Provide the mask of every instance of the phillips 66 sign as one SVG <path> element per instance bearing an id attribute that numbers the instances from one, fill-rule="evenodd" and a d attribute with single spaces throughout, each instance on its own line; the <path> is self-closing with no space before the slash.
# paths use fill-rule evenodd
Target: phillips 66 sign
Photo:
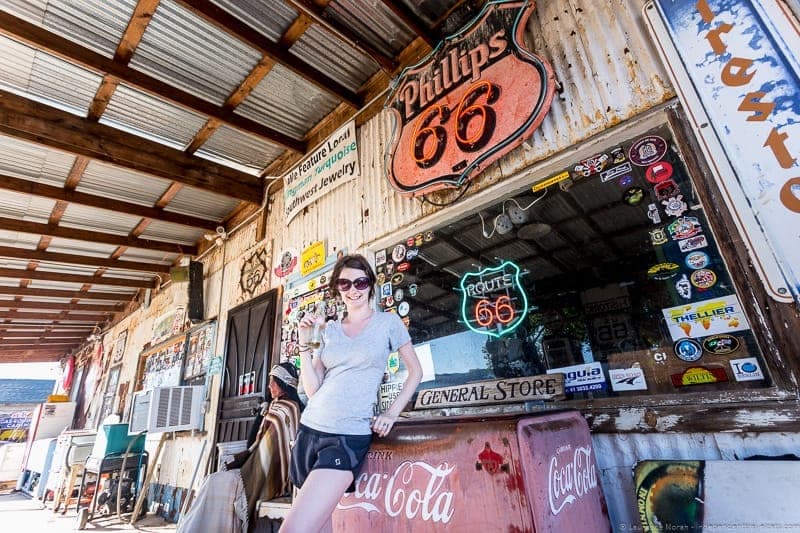
<path id="1" fill-rule="evenodd" d="M 396 120 L 392 142 L 386 156 L 387 179 L 400 193 L 419 195 L 446 187 L 459 187 L 481 170 L 517 146 L 539 126 L 550 107 L 555 87 L 553 72 L 550 65 L 522 47 L 524 28 L 534 8 L 533 1 L 496 2 L 490 0 L 476 18 L 459 32 L 444 39 L 430 55 L 417 65 L 407 68 L 396 81 L 386 104 Z"/>

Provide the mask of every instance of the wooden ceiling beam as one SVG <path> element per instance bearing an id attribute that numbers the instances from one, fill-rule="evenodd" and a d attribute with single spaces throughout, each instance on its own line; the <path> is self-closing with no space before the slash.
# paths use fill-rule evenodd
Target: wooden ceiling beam
<path id="1" fill-rule="evenodd" d="M 10 231 L 19 231 L 19 232 L 86 241 L 119 246 L 127 246 L 137 248 L 189 255 L 196 255 L 197 251 L 195 246 L 133 237 L 73 228 L 63 227 L 51 224 L 44 224 L 8 218 L 0 217 L 0 229 Z"/>
<path id="2" fill-rule="evenodd" d="M 81 335 L 76 332 L 35 331 L 28 332 L 24 331 L 0 331 L 0 339 L 25 338 L 29 338 L 34 339 L 47 337 L 49 339 L 68 339 L 81 342 L 86 339 L 86 335 Z"/>
<path id="3" fill-rule="evenodd" d="M 96 291 L 77 291 L 53 289 L 44 289 L 24 287 L 16 287 L 0 286 L 0 294 L 17 296 L 65 298 L 87 300 L 101 300 L 129 302 L 135 298 L 135 293 L 98 292 Z M 0 323 L 0 329 L 4 327 L 4 324 Z"/>
<path id="4" fill-rule="evenodd" d="M 339 24 L 325 12 L 325 7 L 330 1 L 323 1 L 323 5 L 306 0 L 287 0 L 285 1 L 327 31 L 359 51 L 373 59 L 384 71 L 393 72 L 399 65 L 396 59 L 387 55 L 379 50 L 347 28 Z"/>
<path id="5" fill-rule="evenodd" d="M 0 89 L 0 132 L 53 148 L 98 160 L 185 184 L 222 195 L 260 204 L 263 194 L 263 184 L 257 176 L 223 166 L 106 125 L 90 121 L 50 106 L 33 101 Z"/>
<path id="6" fill-rule="evenodd" d="M 347 88 L 336 80 L 305 63 L 258 32 L 209 0 L 175 0 L 188 10 L 196 14 L 217 27 L 237 37 L 279 63 L 325 92 L 347 103 L 356 109 L 360 108 L 363 102 L 356 93 Z"/>
<path id="7" fill-rule="evenodd" d="M 31 260 L 111 268 L 115 268 L 136 271 L 169 274 L 171 266 L 154 263 L 146 263 L 83 255 L 60 253 L 38 250 L 34 250 L 12 247 L 0 246 L 0 257 L 27 259 Z"/>
<path id="8" fill-rule="evenodd" d="M 0 268 L 0 277 L 16 279 L 23 279 L 78 283 L 140 288 L 156 288 L 157 284 L 155 280 L 142 280 L 100 276 L 96 276 L 72 274 L 67 274 L 56 272 L 48 272 L 37 270 L 30 270 L 10 268 Z"/>
<path id="9" fill-rule="evenodd" d="M 68 351 L 38 350 L 4 350 L 0 349 L 0 362 L 5 363 L 20 363 L 43 362 L 56 362 L 66 355 Z"/>
<path id="10" fill-rule="evenodd" d="M 0 299 L 0 309 L 37 309 L 48 310 L 71 311 L 103 312 L 110 313 L 116 313 L 123 310 L 123 304 L 110 305 L 96 304 L 78 304 L 51 302 L 8 300 Z"/>
<path id="11" fill-rule="evenodd" d="M 45 313 L 23 312 L 0 311 L 0 319 L 23 320 L 50 320 L 62 322 L 84 322 L 88 323 L 105 322 L 110 317 L 105 314 L 80 314 L 58 313 Z"/>
<path id="12" fill-rule="evenodd" d="M 24 341 L 11 341 L 3 340 L 3 349 L 7 349 L 11 350 L 20 349 L 20 350 L 27 349 L 31 350 L 39 348 L 51 350 L 61 350 L 68 351 L 80 345 L 84 341 L 80 340 L 73 342 L 57 342 L 37 341 L 25 343 Z"/>
<path id="13" fill-rule="evenodd" d="M 0 10 L 0 33 L 101 74 L 109 74 L 120 81 L 167 100 L 184 108 L 216 119 L 237 129 L 261 137 L 286 148 L 304 153 L 306 147 L 305 143 L 255 121 L 233 113 L 203 99 L 159 80 L 142 72 L 108 58 L 76 43 L 6 12 Z"/>

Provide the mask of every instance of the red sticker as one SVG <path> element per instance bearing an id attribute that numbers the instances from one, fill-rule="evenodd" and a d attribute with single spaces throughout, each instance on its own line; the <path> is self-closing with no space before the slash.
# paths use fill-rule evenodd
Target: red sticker
<path id="1" fill-rule="evenodd" d="M 653 164 L 648 167 L 645 172 L 646 179 L 651 183 L 656 184 L 669 179 L 673 173 L 673 166 L 668 162 L 664 161 L 660 161 Z"/>

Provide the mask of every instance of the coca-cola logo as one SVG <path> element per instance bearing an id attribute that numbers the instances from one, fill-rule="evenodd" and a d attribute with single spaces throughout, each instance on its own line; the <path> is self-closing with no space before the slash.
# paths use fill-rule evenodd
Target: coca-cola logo
<path id="1" fill-rule="evenodd" d="M 559 514 L 565 506 L 575 503 L 579 498 L 584 496 L 591 490 L 597 487 L 597 477 L 595 464 L 591 455 L 593 450 L 589 447 L 577 447 L 574 451 L 571 461 L 560 465 L 558 455 L 553 456 L 550 461 L 548 477 L 548 497 L 551 512 L 555 515 Z"/>
<path id="2" fill-rule="evenodd" d="M 454 514 L 453 499 L 453 491 L 443 490 L 447 477 L 456 467 L 445 462 L 435 467 L 423 461 L 405 461 L 396 467 L 391 475 L 385 472 L 361 473 L 356 481 L 354 497 L 359 501 L 348 503 L 350 496 L 346 495 L 336 508 L 344 510 L 360 508 L 368 512 L 386 513 L 389 517 L 405 516 L 409 521 L 419 517 L 423 520 L 447 524 Z"/>

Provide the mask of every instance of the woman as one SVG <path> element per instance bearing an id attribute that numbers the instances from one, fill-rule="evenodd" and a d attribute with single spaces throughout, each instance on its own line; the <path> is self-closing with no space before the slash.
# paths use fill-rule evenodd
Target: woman
<path id="1" fill-rule="evenodd" d="M 302 406 L 297 393 L 297 370 L 289 362 L 271 367 L 269 378 L 270 403 L 261 412 L 262 419 L 257 433 L 243 460 L 238 454 L 236 463 L 241 464 L 241 470 L 228 463 L 228 470 L 213 473 L 203 483 L 189 512 L 181 518 L 177 530 L 181 532 L 233 532 L 252 531 L 255 520 L 254 514 L 257 502 L 269 500 L 288 493 L 290 488 L 288 483 L 289 443 L 294 437 L 294 433 Z"/>
<path id="2" fill-rule="evenodd" d="M 374 433 L 381 438 L 389 433 L 402 410 L 410 400 L 421 379 L 422 371 L 407 330 L 397 314 L 375 312 L 369 304 L 374 292 L 376 276 L 366 259 L 360 255 L 346 255 L 338 260 L 331 275 L 331 291 L 341 296 L 348 312 L 343 320 L 324 323 L 324 317 L 311 314 L 304 315 L 298 324 L 302 382 L 309 401 L 301 417 L 300 426 L 292 452 L 291 473 L 292 481 L 300 489 L 281 529 L 282 533 L 332 531 L 332 513 L 343 494 L 354 490 L 353 483 L 361 468 Z M 389 354 L 396 350 L 408 370 L 408 376 L 401 392 L 385 412 L 373 418 L 377 395 Z M 308 346 L 314 324 L 324 328 L 321 349 L 316 353 Z"/>

